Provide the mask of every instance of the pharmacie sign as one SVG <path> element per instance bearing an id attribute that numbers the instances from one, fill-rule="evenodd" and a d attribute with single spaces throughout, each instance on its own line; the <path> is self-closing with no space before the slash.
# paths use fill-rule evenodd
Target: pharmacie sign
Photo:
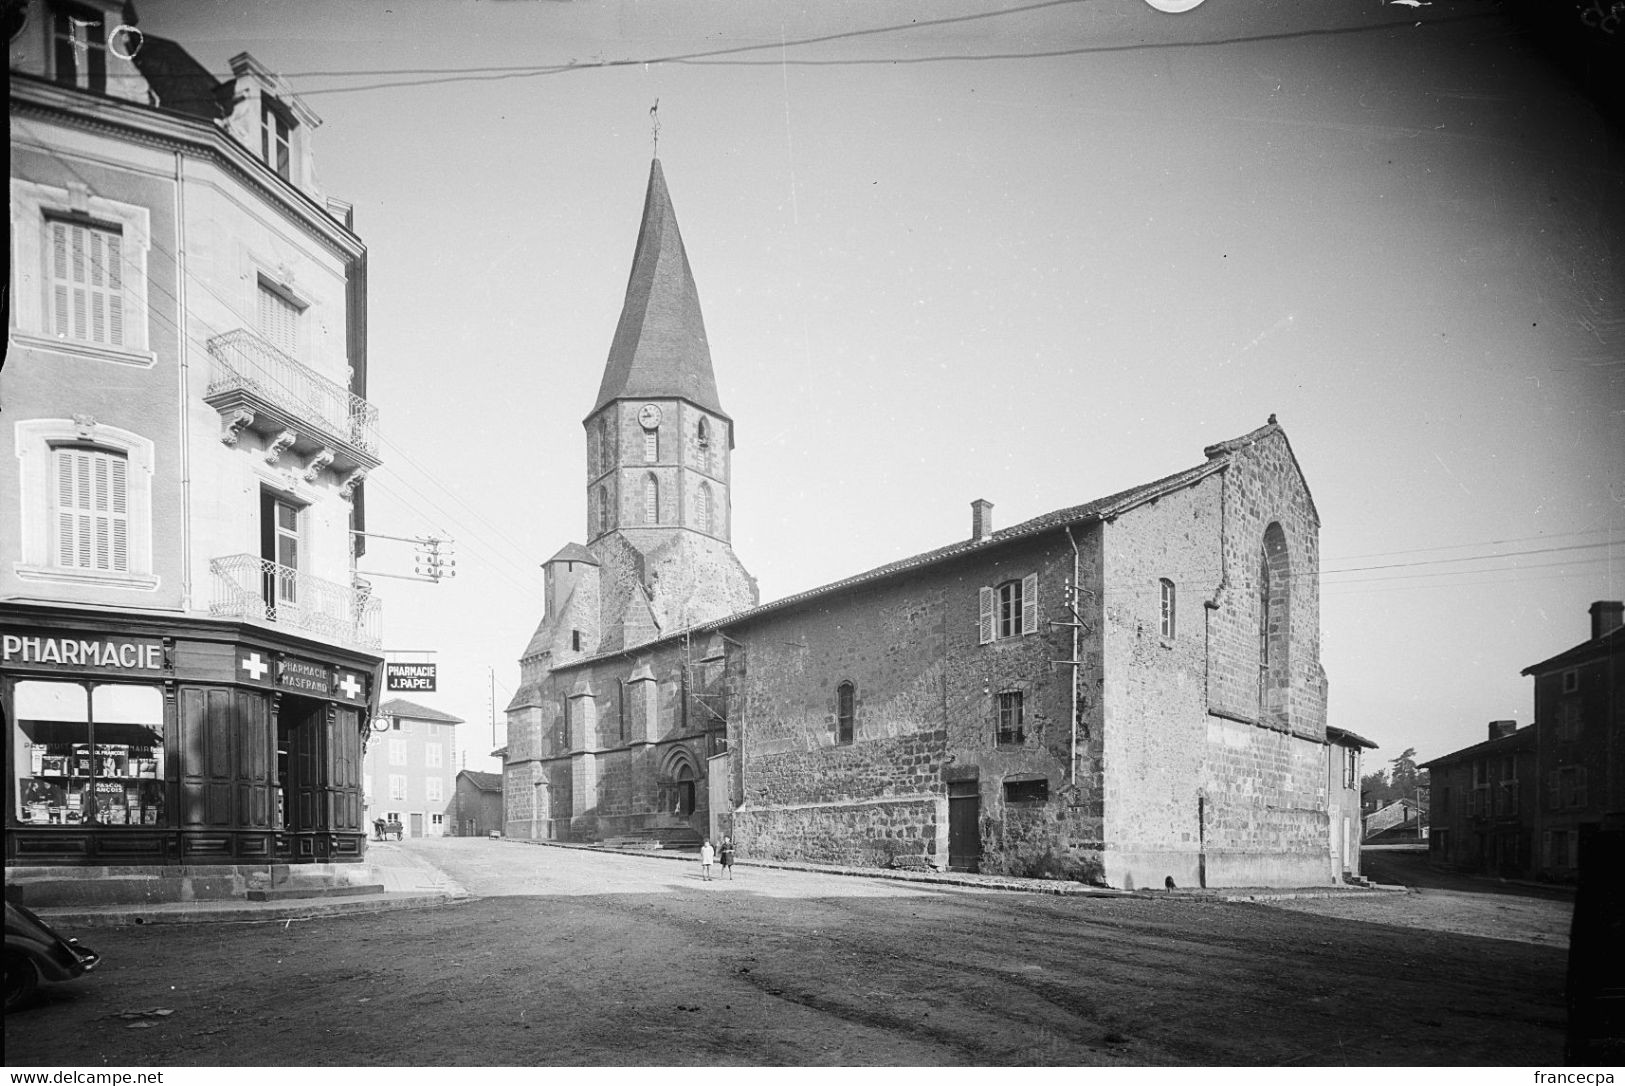
<path id="1" fill-rule="evenodd" d="M 97 668 L 133 671 L 159 671 L 163 669 L 162 645 L 156 640 L 44 635 L 36 636 L 7 633 L 0 637 L 0 663 L 15 666 L 36 666 L 70 668 Z"/>
<path id="2" fill-rule="evenodd" d="M 386 683 L 388 691 L 436 692 L 437 674 L 437 663 L 386 663 Z"/>

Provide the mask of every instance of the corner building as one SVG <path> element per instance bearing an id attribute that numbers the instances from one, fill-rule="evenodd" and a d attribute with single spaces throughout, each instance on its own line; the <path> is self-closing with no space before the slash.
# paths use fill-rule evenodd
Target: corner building
<path id="1" fill-rule="evenodd" d="M 138 900 L 229 891 L 258 866 L 359 861 L 363 849 L 361 756 L 380 660 L 380 603 L 354 574 L 353 531 L 363 528 L 364 477 L 380 463 L 377 411 L 366 401 L 366 249 L 352 227 L 351 207 L 321 191 L 311 141 L 320 120 L 281 79 L 245 53 L 230 59 L 231 78 L 220 81 L 176 43 L 138 32 L 134 5 L 96 0 L 57 4 L 32 1 L 10 51 L 11 320 L 0 397 L 7 455 L 0 459 L 0 697 L 5 733 L 7 895 L 69 868 L 126 876 L 117 883 Z"/>
<path id="2" fill-rule="evenodd" d="M 1326 684 L 1319 657 L 1318 513 L 1284 432 L 1275 422 L 1206 449 L 1204 461 L 1174 475 L 996 532 L 990 502 L 973 501 L 970 538 L 769 604 L 757 604 L 755 587 L 727 546 L 728 466 L 734 425 L 719 407 L 697 304 L 658 162 L 654 165 L 628 297 L 588 430 L 588 544 L 568 544 L 548 561 L 546 612 L 522 659 L 522 684 L 511 705 L 504 782 L 505 833 L 519 837 L 680 843 L 731 831 L 745 856 L 879 866 L 923 866 L 1082 879 L 1121 887 L 1316 884 L 1358 871 L 1342 810 L 1349 742 L 1326 732 Z"/>

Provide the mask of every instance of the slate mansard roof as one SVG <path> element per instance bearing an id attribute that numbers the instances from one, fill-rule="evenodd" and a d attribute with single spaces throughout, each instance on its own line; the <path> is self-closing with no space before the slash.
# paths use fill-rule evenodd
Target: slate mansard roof
<path id="1" fill-rule="evenodd" d="M 620 399 L 683 398 L 722 418 L 729 418 L 721 407 L 697 292 L 659 160 L 652 162 L 639 236 L 622 309 L 600 388 L 589 418 L 611 402 Z"/>

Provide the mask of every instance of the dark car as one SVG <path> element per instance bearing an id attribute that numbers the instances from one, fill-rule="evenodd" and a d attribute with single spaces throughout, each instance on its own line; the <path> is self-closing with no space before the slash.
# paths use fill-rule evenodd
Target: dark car
<path id="1" fill-rule="evenodd" d="M 30 910 L 7 900 L 5 904 L 4 959 L 4 1010 L 9 1012 L 24 1003 L 34 992 L 40 980 L 65 981 L 73 979 L 95 968 L 100 959 L 98 954 L 73 939 L 64 939 Z"/>

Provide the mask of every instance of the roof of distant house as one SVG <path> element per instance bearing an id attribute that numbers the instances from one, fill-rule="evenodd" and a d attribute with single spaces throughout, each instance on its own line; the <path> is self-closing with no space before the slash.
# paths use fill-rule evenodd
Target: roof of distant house
<path id="1" fill-rule="evenodd" d="M 1378 744 L 1357 734 L 1342 728 L 1328 725 L 1326 731 L 1328 740 L 1335 742 L 1343 742 L 1347 745 L 1361 746 L 1374 749 L 1378 747 Z"/>
<path id="2" fill-rule="evenodd" d="M 1523 669 L 1522 675 L 1527 676 L 1539 674 L 1580 663 L 1596 655 L 1619 650 L 1625 646 L 1625 626 L 1620 626 L 1598 637 L 1587 640 L 1553 657 Z"/>
<path id="3" fill-rule="evenodd" d="M 1535 726 L 1531 724 L 1503 736 L 1491 739 L 1442 755 L 1427 762 L 1419 763 L 1419 768 L 1426 768 L 1509 749 L 1516 749 L 1533 743 L 1535 736 Z"/>
<path id="4" fill-rule="evenodd" d="M 395 716 L 420 721 L 455 724 L 464 723 L 463 719 L 418 704 L 402 698 L 391 698 L 380 705 L 379 714 L 385 716 Z"/>
<path id="5" fill-rule="evenodd" d="M 476 787 L 484 791 L 497 792 L 502 791 L 502 774 L 478 771 L 464 770 L 458 773 L 458 778 L 466 778 Z"/>

